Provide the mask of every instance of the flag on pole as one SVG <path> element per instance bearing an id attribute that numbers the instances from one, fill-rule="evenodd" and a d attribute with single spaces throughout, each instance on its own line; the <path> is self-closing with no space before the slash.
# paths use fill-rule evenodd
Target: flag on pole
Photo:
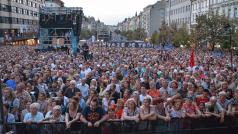
<path id="1" fill-rule="evenodd" d="M 192 48 L 192 53 L 191 51 L 190 59 L 189 64 L 190 62 L 190 67 L 194 67 L 195 65 L 195 61 L 194 52 L 194 48 Z"/>

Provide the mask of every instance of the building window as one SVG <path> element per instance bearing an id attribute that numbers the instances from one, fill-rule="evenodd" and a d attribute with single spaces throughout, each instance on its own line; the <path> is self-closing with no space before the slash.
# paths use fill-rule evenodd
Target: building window
<path id="1" fill-rule="evenodd" d="M 22 9 L 20 8 L 18 8 L 18 13 L 21 14 L 22 14 Z"/>
<path id="2" fill-rule="evenodd" d="M 24 9 L 24 14 L 27 15 L 27 11 L 28 10 Z"/>
<path id="3" fill-rule="evenodd" d="M 237 16 L 237 8 L 234 8 L 234 18 L 238 17 Z"/>
<path id="4" fill-rule="evenodd" d="M 16 13 L 17 12 L 17 8 L 13 6 L 12 5 L 12 9 L 11 9 L 13 13 Z"/>
<path id="5" fill-rule="evenodd" d="M 228 9 L 228 18 L 231 18 L 232 17 L 231 13 L 231 9 Z"/>

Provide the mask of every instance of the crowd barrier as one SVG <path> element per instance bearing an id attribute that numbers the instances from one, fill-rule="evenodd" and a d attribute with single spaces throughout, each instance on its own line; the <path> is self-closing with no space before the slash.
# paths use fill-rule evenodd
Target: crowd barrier
<path id="1" fill-rule="evenodd" d="M 108 121 L 103 123 L 100 127 L 96 128 L 89 128 L 84 124 L 80 122 L 76 123 L 75 127 L 72 129 L 65 129 L 65 122 L 53 123 L 34 123 L 30 124 L 20 123 L 5 124 L 5 128 L 9 130 L 11 129 L 13 133 L 20 134 L 62 134 L 66 133 L 89 134 L 89 131 L 95 134 L 99 133 L 104 134 L 126 134 L 124 133 L 131 134 L 150 134 L 154 133 L 159 134 L 238 134 L 238 117 L 226 117 L 224 123 L 220 123 L 218 118 L 199 118 L 195 119 L 187 118 L 182 119 L 174 118 L 167 122 L 162 120 L 150 121 L 142 121 L 138 122 L 130 121 Z"/>

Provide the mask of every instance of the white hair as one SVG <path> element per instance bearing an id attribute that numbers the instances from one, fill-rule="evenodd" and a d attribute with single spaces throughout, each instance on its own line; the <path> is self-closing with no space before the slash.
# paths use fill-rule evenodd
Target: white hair
<path id="1" fill-rule="evenodd" d="M 38 103 L 33 103 L 30 105 L 30 109 L 35 108 L 38 110 L 40 109 L 40 104 Z"/>

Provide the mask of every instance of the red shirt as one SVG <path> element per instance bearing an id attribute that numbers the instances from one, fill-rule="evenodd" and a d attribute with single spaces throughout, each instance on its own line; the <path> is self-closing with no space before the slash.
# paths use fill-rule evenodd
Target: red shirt
<path id="1" fill-rule="evenodd" d="M 187 113 L 191 114 L 196 113 L 196 106 L 193 104 L 189 105 L 186 103 L 184 103 L 182 107 L 186 112 Z"/>
<path id="2" fill-rule="evenodd" d="M 117 119 L 121 119 L 121 117 L 123 113 L 123 108 L 115 111 L 116 117 Z"/>
<path id="3" fill-rule="evenodd" d="M 197 106 L 198 106 L 202 103 L 205 103 L 209 101 L 209 98 L 207 96 L 206 98 L 202 96 L 197 98 L 196 99 Z"/>

